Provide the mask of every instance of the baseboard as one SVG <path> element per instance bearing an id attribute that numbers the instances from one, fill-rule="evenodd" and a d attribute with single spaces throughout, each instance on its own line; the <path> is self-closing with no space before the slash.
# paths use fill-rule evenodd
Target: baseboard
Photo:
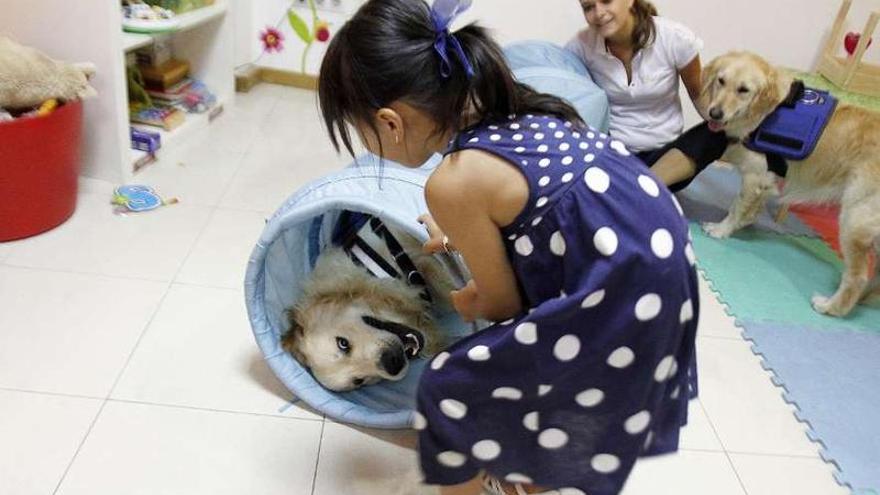
<path id="1" fill-rule="evenodd" d="M 264 82 L 289 86 L 311 90 L 317 90 L 317 77 L 310 75 L 297 72 L 283 70 L 271 68 L 260 68 L 260 80 Z"/>
<path id="2" fill-rule="evenodd" d="M 288 86 L 310 90 L 317 90 L 317 77 L 292 71 L 283 70 L 271 68 L 265 68 L 250 66 L 236 71 L 235 77 L 236 85 L 236 91 L 246 93 L 259 83 L 263 82 Z"/>
<path id="3" fill-rule="evenodd" d="M 246 93 L 248 92 L 261 81 L 261 70 L 263 69 L 249 65 L 235 70 L 235 87 L 236 91 Z"/>

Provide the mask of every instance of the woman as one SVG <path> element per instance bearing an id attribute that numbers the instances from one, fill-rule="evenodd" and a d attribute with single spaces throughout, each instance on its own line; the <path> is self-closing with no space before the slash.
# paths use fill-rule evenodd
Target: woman
<path id="1" fill-rule="evenodd" d="M 695 101 L 701 92 L 701 66 L 699 53 L 703 43 L 685 26 L 658 16 L 655 7 L 647 0 L 579 0 L 589 27 L 580 32 L 566 47 L 583 60 L 597 84 L 607 93 L 611 109 L 610 134 L 625 143 L 630 150 L 634 151 L 671 190 L 678 191 L 687 186 L 696 174 L 722 156 L 728 144 L 724 133 L 712 133 L 705 122 L 682 134 L 684 121 L 679 93 L 679 81 L 683 82 L 691 99 Z"/>

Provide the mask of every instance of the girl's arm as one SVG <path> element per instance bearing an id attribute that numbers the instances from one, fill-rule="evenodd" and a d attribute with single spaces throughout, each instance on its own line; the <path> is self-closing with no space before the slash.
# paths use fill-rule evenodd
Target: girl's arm
<path id="1" fill-rule="evenodd" d="M 523 207 L 528 197 L 528 187 L 523 177 L 508 164 L 495 162 L 501 160 L 478 152 L 461 152 L 449 163 L 445 163 L 432 174 L 426 186 L 426 197 L 429 209 L 435 221 L 451 240 L 463 257 L 473 277 L 473 283 L 453 296 L 458 310 L 465 318 L 481 318 L 500 322 L 521 313 L 522 304 L 514 272 L 508 260 L 498 221 L 500 216 L 512 220 Z M 521 187 L 525 194 L 511 193 L 514 188 L 522 193 Z"/>
<path id="2" fill-rule="evenodd" d="M 702 89 L 701 80 L 701 64 L 699 54 L 694 59 L 679 71 L 679 74 L 685 86 L 692 101 L 695 105 Z"/>

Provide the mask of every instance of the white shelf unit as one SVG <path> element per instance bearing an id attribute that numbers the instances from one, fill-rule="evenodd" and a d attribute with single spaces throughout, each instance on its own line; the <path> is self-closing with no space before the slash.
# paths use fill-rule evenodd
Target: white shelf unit
<path id="1" fill-rule="evenodd" d="M 127 52 L 151 45 L 154 39 L 153 36 L 147 34 L 123 32 L 122 34 L 123 40 L 123 50 Z"/>
<path id="2" fill-rule="evenodd" d="M 126 52 L 152 44 L 157 39 L 170 38 L 174 57 L 190 62 L 190 74 L 205 83 L 217 97 L 217 108 L 221 113 L 223 107 L 233 101 L 235 89 L 235 78 L 233 71 L 231 23 L 227 18 L 229 10 L 227 0 L 219 0 L 213 5 L 198 9 L 178 16 L 179 25 L 172 31 L 151 34 L 123 32 L 124 40 L 130 40 L 132 44 L 126 45 Z M 156 155 L 160 161 L 164 151 L 170 149 L 213 121 L 213 117 L 221 115 L 212 110 L 202 114 L 187 114 L 185 122 L 171 131 L 139 124 L 135 127 L 159 133 L 162 146 Z M 146 156 L 144 152 L 131 149 L 129 153 L 129 162 L 133 168 L 142 163 Z"/>
<path id="3" fill-rule="evenodd" d="M 160 133 L 161 148 L 156 155 L 160 162 L 164 151 L 184 141 L 195 132 L 211 124 L 215 117 L 222 115 L 222 108 L 234 99 L 234 65 L 232 50 L 232 32 L 231 21 L 227 19 L 230 10 L 227 0 L 217 0 L 216 4 L 179 15 L 177 19 L 179 23 L 173 30 L 151 34 L 123 32 L 124 48 L 125 52 L 151 45 L 155 40 L 170 38 L 175 58 L 186 60 L 190 63 L 192 76 L 204 82 L 217 97 L 215 109 L 202 114 L 187 114 L 183 124 L 171 131 L 166 131 L 157 127 L 136 124 L 134 127 Z M 133 169 L 144 162 L 147 153 L 131 149 L 128 160 Z"/>
<path id="4" fill-rule="evenodd" d="M 56 59 L 74 62 L 93 62 L 98 68 L 92 83 L 100 96 L 85 102 L 84 150 L 82 175 L 118 183 L 127 183 L 135 177 L 134 163 L 144 155 L 130 148 L 128 101 L 124 53 L 153 43 L 156 37 L 171 37 L 175 57 L 187 60 L 191 66 L 191 74 L 204 82 L 217 97 L 219 104 L 230 105 L 234 98 L 233 22 L 228 14 L 233 3 L 244 0 L 218 0 L 214 5 L 179 16 L 180 24 L 173 32 L 149 34 L 123 32 L 120 2 L 116 0 L 77 0 L 77 8 L 70 8 L 70 0 L 30 0 L 4 5 L 4 13 L 0 18 L 0 34 L 8 35 L 22 43 L 39 49 Z M 162 132 L 163 141 L 158 156 L 160 162 L 164 153 L 184 140 L 187 135 L 211 123 L 207 115 L 187 114 L 187 122 L 172 132 Z"/>

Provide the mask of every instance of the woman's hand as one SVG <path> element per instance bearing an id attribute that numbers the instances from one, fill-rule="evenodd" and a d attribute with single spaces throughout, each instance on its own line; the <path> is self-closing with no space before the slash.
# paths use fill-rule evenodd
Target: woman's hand
<path id="1" fill-rule="evenodd" d="M 449 252 L 455 250 L 450 244 L 448 238 L 429 214 L 424 214 L 418 217 L 418 222 L 422 224 L 427 228 L 429 235 L 429 240 L 423 244 L 423 251 L 427 254 L 433 254 L 443 252 Z"/>
<path id="2" fill-rule="evenodd" d="M 480 316 L 479 313 L 478 302 L 479 296 L 476 284 L 471 279 L 466 286 L 459 290 L 455 290 L 451 291 L 451 297 L 454 308 L 459 314 L 465 322 L 472 322 Z"/>

